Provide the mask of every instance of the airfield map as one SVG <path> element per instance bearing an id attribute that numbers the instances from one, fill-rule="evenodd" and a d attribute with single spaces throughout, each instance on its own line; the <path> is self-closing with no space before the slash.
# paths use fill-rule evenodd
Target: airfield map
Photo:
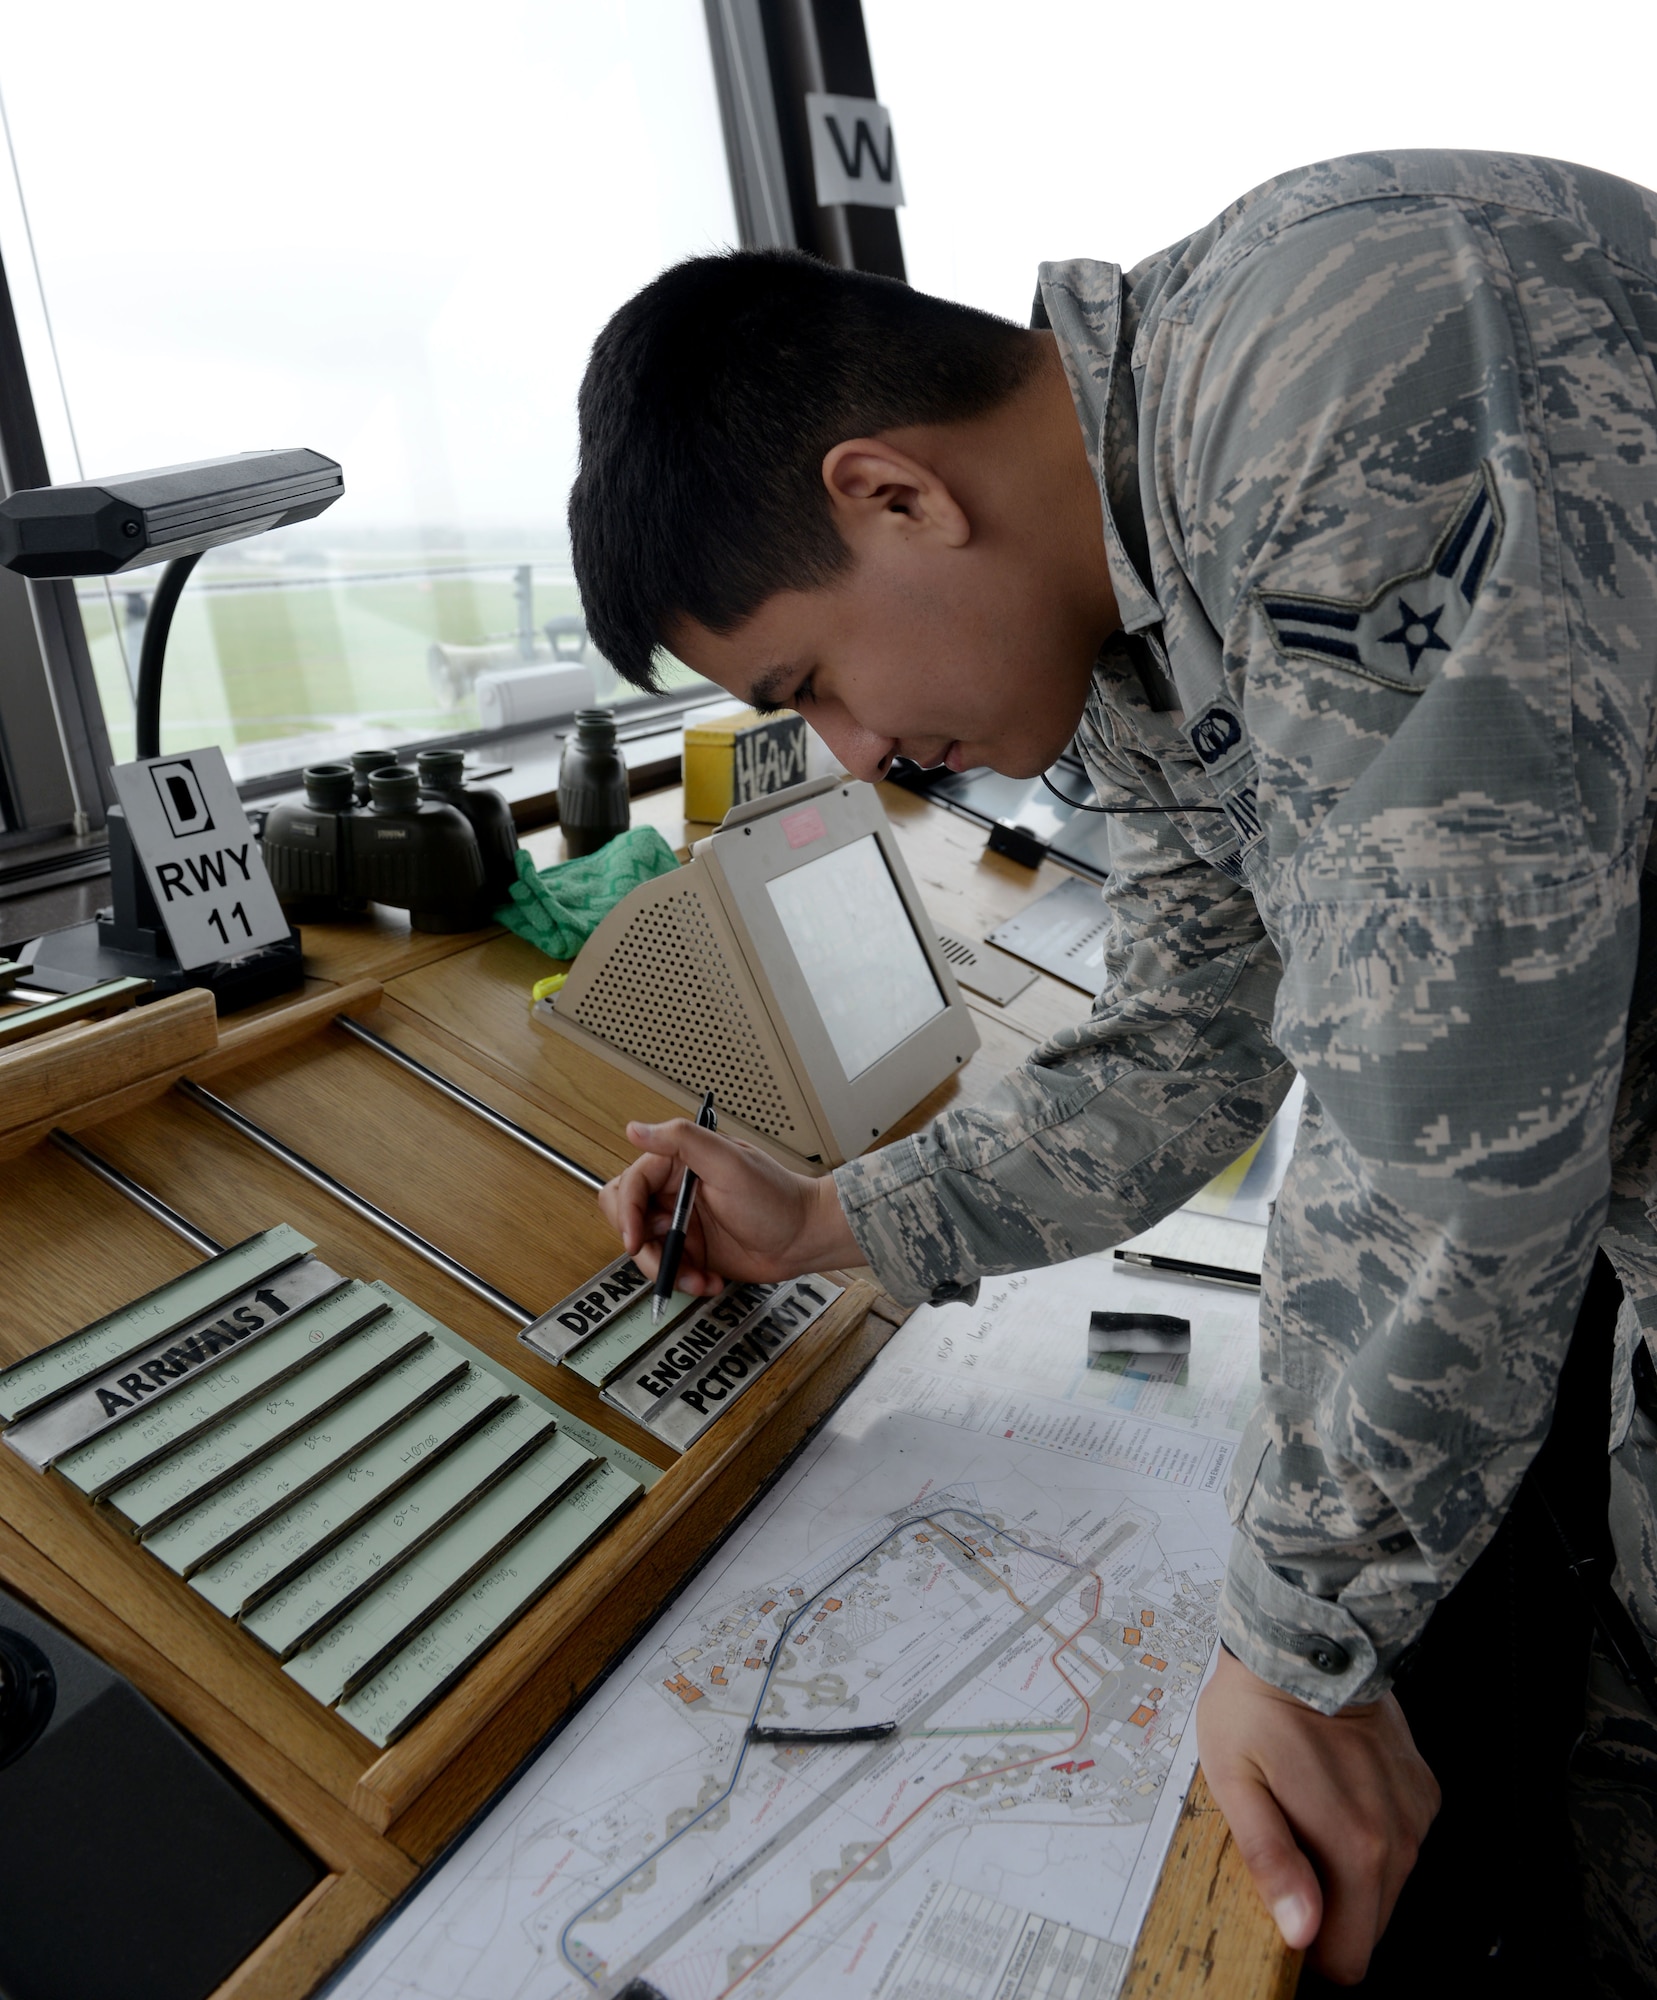
<path id="1" fill-rule="evenodd" d="M 1196 1759 L 1191 1709 L 1214 1650 L 1215 1610 L 1230 1532 L 1220 1495 L 1254 1380 L 1254 1300 L 1134 1275 L 1104 1258 L 987 1284 L 979 1303 L 917 1312 L 809 1446 L 596 1694 L 367 1944 L 329 1990 L 341 2000 L 587 2000 L 643 1977 L 668 2000 L 864 2000 L 1110 2000 L 1121 1982 Z M 1171 1311 L 1192 1319 L 1191 1357 L 1104 1370 L 1087 1366 L 1087 1317 L 1096 1306 Z M 874 1727 L 885 1733 L 814 1743 L 811 1734 Z"/>

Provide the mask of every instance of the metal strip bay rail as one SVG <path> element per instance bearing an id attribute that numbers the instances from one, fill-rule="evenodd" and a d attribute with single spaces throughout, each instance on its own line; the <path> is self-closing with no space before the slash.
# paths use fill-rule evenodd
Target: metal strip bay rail
<path id="1" fill-rule="evenodd" d="M 175 1088 L 190 1100 L 410 1250 L 522 1326 L 530 1324 L 536 1315 L 429 1241 L 203 1087 L 187 1079 L 180 1079 Z"/>

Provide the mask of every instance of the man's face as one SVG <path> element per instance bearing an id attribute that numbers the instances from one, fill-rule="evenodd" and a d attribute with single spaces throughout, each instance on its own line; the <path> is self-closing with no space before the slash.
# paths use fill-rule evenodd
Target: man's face
<path id="1" fill-rule="evenodd" d="M 1080 719 L 1098 649 L 1119 622 L 1101 531 L 1100 501 L 1056 347 L 1049 336 L 1033 334 L 1035 367 L 1024 389 L 976 419 L 845 440 L 823 458 L 822 479 L 836 533 L 850 555 L 849 565 L 825 587 L 775 593 L 734 630 L 720 635 L 685 618 L 667 635 L 677 655 L 728 692 L 761 708 L 795 708 L 856 777 L 884 778 L 895 755 L 960 771 L 986 765 L 1014 777 L 1035 777 L 1065 749 Z"/>
<path id="2" fill-rule="evenodd" d="M 886 775 L 894 755 L 960 770 L 986 765 L 1011 776 L 1034 777 L 1062 752 L 1078 724 L 1100 638 L 1091 621 L 1068 614 L 1036 564 L 976 544 L 948 552 L 919 537 L 890 536 L 854 552 L 853 567 L 826 588 L 775 594 L 732 633 L 717 634 L 686 620 L 673 632 L 674 651 L 693 668 L 745 702 L 798 710 L 853 775 L 873 782 Z"/>

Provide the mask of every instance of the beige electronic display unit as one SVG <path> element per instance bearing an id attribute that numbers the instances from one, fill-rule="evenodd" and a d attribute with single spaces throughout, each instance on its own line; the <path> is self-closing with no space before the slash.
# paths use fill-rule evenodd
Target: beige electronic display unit
<path id="1" fill-rule="evenodd" d="M 720 1122 L 795 1164 L 834 1166 L 867 1148 L 973 1054 L 980 1041 L 872 786 L 828 777 L 737 807 L 679 870 L 640 885 L 605 918 L 578 956 L 564 988 L 534 1009 L 539 1020 L 693 1111 L 706 1088 L 715 1092 Z"/>

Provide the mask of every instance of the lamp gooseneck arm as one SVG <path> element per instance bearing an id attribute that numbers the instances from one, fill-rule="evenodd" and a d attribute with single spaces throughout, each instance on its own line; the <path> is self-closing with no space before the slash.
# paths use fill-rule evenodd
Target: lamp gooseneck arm
<path id="1" fill-rule="evenodd" d="M 162 572 L 148 612 L 141 649 L 136 694 L 136 755 L 141 759 L 160 756 L 160 713 L 163 667 L 169 631 L 180 593 L 199 559 L 201 551 L 169 560 Z"/>

